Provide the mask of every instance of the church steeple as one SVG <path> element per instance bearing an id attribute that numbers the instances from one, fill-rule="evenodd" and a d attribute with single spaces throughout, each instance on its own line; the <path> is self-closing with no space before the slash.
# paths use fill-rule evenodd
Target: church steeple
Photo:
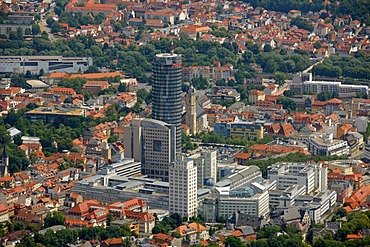
<path id="1" fill-rule="evenodd" d="M 186 95 L 185 105 L 186 109 L 185 122 L 189 128 L 191 134 L 193 135 L 197 133 L 197 129 L 196 110 L 196 102 L 195 89 L 191 83 L 190 84 L 190 85 Z"/>

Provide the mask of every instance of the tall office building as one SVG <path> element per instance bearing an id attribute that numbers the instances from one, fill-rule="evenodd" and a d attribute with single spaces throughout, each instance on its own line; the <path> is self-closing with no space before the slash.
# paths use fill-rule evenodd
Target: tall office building
<path id="1" fill-rule="evenodd" d="M 176 150 L 179 154 L 181 151 L 181 131 L 182 103 L 181 87 L 182 83 L 182 69 L 181 58 L 179 55 L 171 53 L 172 54 L 167 53 L 156 55 L 152 67 L 152 97 L 153 101 L 152 114 L 153 119 L 156 119 L 176 126 Z"/>
<path id="2" fill-rule="evenodd" d="M 124 128 L 124 134 L 125 158 L 131 158 L 142 163 L 142 174 L 148 175 L 150 177 L 160 179 L 164 181 L 168 181 L 169 174 L 168 172 L 170 164 L 175 160 L 176 147 L 175 138 L 175 126 L 158 120 L 150 119 L 133 119 L 131 125 Z"/>
<path id="3" fill-rule="evenodd" d="M 169 171 L 169 209 L 170 213 L 177 213 L 184 217 L 190 217 L 197 216 L 197 168 L 194 164 L 192 160 L 181 157 L 182 158 L 176 161 L 170 166 Z"/>
<path id="4" fill-rule="evenodd" d="M 198 154 L 191 157 L 194 158 L 194 164 L 195 164 L 197 168 L 197 172 L 198 176 L 197 177 L 198 189 L 200 189 L 204 187 L 205 186 L 213 186 L 217 181 L 217 151 L 205 150 Z"/>

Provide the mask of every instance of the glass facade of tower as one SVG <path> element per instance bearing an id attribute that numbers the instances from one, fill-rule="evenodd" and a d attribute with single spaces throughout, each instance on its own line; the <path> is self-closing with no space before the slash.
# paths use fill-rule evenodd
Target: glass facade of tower
<path id="1" fill-rule="evenodd" d="M 153 101 L 152 114 L 153 119 L 156 119 L 176 126 L 176 149 L 177 153 L 181 153 L 181 127 L 182 105 L 181 87 L 182 83 L 182 70 L 181 57 L 176 54 L 157 54 L 152 66 L 152 97 Z"/>

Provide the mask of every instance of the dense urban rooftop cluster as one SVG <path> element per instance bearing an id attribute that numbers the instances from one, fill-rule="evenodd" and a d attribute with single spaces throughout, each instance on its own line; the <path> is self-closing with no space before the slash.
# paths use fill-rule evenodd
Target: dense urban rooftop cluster
<path id="1" fill-rule="evenodd" d="M 289 1 L 283 5 L 280 1 L 178 1 L 50 0 L 22 2 L 6 0 L 0 2 L 0 241 L 3 246 L 199 246 L 365 246 L 370 245 L 370 120 L 369 83 L 370 78 L 369 5 L 368 1 Z"/>

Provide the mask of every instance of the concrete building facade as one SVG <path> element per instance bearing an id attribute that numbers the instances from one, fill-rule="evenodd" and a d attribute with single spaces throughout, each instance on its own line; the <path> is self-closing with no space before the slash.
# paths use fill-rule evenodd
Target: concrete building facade
<path id="1" fill-rule="evenodd" d="M 34 74 L 38 74 L 42 68 L 44 73 L 61 72 L 73 73 L 84 72 L 94 63 L 91 57 L 73 57 L 51 56 L 0 56 L 0 73 L 25 73 L 29 71 Z"/>
<path id="2" fill-rule="evenodd" d="M 187 160 L 181 157 L 181 160 L 177 160 L 169 169 L 169 209 L 170 213 L 177 213 L 184 217 L 190 218 L 197 215 L 197 209 L 198 205 L 197 200 L 197 168 L 194 164 L 193 160 Z"/>
<path id="3" fill-rule="evenodd" d="M 198 157 L 194 158 L 194 163 L 197 167 L 197 173 L 198 189 L 202 188 L 205 186 L 213 186 L 217 181 L 217 151 L 205 150 L 206 151 L 202 151 Z"/>
<path id="4" fill-rule="evenodd" d="M 310 139 L 307 141 L 308 145 L 308 150 L 312 155 L 317 156 L 328 156 L 339 155 L 337 156 L 345 155 L 349 155 L 350 153 L 350 149 L 348 145 L 347 141 L 341 140 L 334 140 L 331 133 L 331 137 L 325 138 L 326 139 L 316 138 Z"/>
<path id="5" fill-rule="evenodd" d="M 268 167 L 268 179 L 275 180 L 277 181 L 277 190 L 285 190 L 293 185 L 306 185 L 306 193 L 308 194 L 314 191 L 324 191 L 327 187 L 327 168 L 317 164 L 298 163 L 290 162 L 279 162 Z"/>
<path id="6" fill-rule="evenodd" d="M 158 120 L 150 119 L 133 119 L 131 125 L 124 128 L 124 132 L 125 158 L 132 158 L 142 163 L 142 173 L 149 176 L 149 177 L 161 179 L 164 181 L 168 181 L 169 172 L 168 171 L 170 165 L 175 159 L 176 148 L 175 135 L 175 126 Z"/>

